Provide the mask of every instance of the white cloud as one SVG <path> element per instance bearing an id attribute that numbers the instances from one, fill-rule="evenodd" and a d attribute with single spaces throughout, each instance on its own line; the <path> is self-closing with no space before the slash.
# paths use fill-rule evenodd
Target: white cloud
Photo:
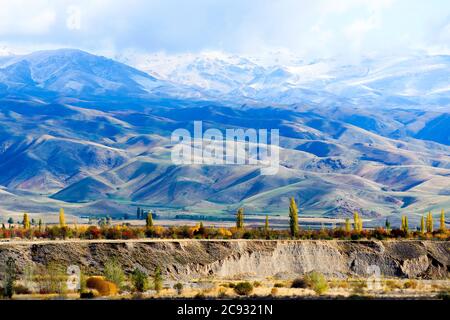
<path id="1" fill-rule="evenodd" d="M 51 7 L 40 1 L 28 1 L 20 0 L 16 1 L 0 0 L 0 34 L 7 35 L 36 35 L 45 33 L 49 31 L 56 21 L 56 11 Z"/>

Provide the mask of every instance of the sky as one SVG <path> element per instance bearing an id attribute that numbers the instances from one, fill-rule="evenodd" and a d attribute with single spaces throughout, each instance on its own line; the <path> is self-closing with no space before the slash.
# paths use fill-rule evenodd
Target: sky
<path id="1" fill-rule="evenodd" d="M 402 54 L 419 50 L 434 53 L 450 53 L 450 1 L 446 0 L 229 0 L 16 0 L 0 0 L 0 52 L 24 53 L 36 50 L 66 47 L 83 49 L 92 52 L 112 55 L 131 50 L 142 53 L 164 52 L 169 54 L 195 53 L 207 50 L 216 50 L 230 53 L 255 55 L 274 50 L 283 50 L 305 58 L 328 58 L 338 56 L 360 56 Z"/>

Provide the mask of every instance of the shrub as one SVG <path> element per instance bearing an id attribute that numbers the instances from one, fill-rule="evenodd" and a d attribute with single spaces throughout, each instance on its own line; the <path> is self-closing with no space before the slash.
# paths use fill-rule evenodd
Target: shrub
<path id="1" fill-rule="evenodd" d="M 276 288 L 282 288 L 286 286 L 282 283 L 275 283 L 274 286 Z"/>
<path id="2" fill-rule="evenodd" d="M 307 288 L 308 286 L 307 282 L 302 278 L 297 278 L 292 282 L 291 287 L 292 288 Z"/>
<path id="3" fill-rule="evenodd" d="M 254 281 L 253 284 L 254 287 L 256 288 L 261 286 L 261 282 L 258 281 Z"/>
<path id="4" fill-rule="evenodd" d="M 234 288 L 234 292 L 235 290 L 236 294 L 243 296 L 251 294 L 253 291 L 253 286 L 251 283 L 247 282 L 239 282 Z"/>
<path id="5" fill-rule="evenodd" d="M 183 284 L 181 283 L 177 283 L 175 284 L 174 284 L 173 288 L 176 290 L 178 295 L 181 295 L 183 290 Z"/>
<path id="6" fill-rule="evenodd" d="M 38 278 L 39 286 L 39 292 L 42 294 L 49 294 L 51 293 L 64 294 L 66 290 L 67 279 L 67 275 L 64 270 L 63 266 L 60 265 L 54 262 L 50 262 L 46 268 L 39 270 Z"/>
<path id="7" fill-rule="evenodd" d="M 113 283 L 119 288 L 121 288 L 124 280 L 125 280 L 125 275 L 121 267 L 120 263 L 116 260 L 109 260 L 105 263 L 104 272 L 105 279 Z"/>
<path id="8" fill-rule="evenodd" d="M 112 296 L 117 294 L 118 290 L 117 291 L 117 286 L 113 283 L 106 280 L 102 277 L 94 276 L 96 277 L 90 277 L 86 280 L 86 284 L 87 288 L 97 290 L 100 296 Z"/>
<path id="9" fill-rule="evenodd" d="M 321 273 L 314 271 L 305 275 L 304 279 L 308 286 L 310 288 L 320 295 L 324 293 L 328 290 L 328 284 L 325 278 Z"/>
<path id="10" fill-rule="evenodd" d="M 153 276 L 153 280 L 154 290 L 157 291 L 158 294 L 162 289 L 163 280 L 161 270 L 159 267 L 156 267 L 155 272 Z"/>
<path id="11" fill-rule="evenodd" d="M 402 288 L 401 284 L 397 281 L 393 280 L 387 280 L 385 283 L 387 288 L 390 290 L 396 289 L 400 289 Z"/>
<path id="12" fill-rule="evenodd" d="M 418 285 L 417 281 L 415 280 L 409 280 L 404 283 L 404 288 L 407 289 L 416 289 Z"/>
<path id="13" fill-rule="evenodd" d="M 143 292 L 147 289 L 148 285 L 148 278 L 146 273 L 138 268 L 136 268 L 133 272 L 132 279 L 134 287 L 137 292 Z"/>

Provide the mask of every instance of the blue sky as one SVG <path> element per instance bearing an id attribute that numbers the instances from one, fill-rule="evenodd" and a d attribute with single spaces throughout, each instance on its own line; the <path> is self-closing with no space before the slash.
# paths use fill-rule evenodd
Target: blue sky
<path id="1" fill-rule="evenodd" d="M 309 0 L 127 0 L 71 0 L 0 0 L 0 46 L 3 50 L 24 51 L 61 47 L 73 47 L 101 53 L 118 53 L 126 51 L 179 53 L 218 50 L 234 53 L 256 54 L 273 49 L 283 49 L 302 57 L 317 58 L 352 55 L 356 56 L 378 54 L 402 54 L 417 50 L 426 50 L 435 53 L 448 53 L 450 49 L 450 0 Z"/>

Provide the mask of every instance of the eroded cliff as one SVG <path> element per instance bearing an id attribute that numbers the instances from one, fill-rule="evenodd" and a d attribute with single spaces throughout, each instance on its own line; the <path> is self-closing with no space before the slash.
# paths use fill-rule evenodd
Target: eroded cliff
<path id="1" fill-rule="evenodd" d="M 315 270 L 331 277 L 368 276 L 377 267 L 383 276 L 436 279 L 449 277 L 450 271 L 450 242 L 444 241 L 351 241 L 323 240 L 294 241 L 216 240 L 210 241 L 188 240 L 162 240 L 146 241 L 118 241 L 64 242 L 4 243 L 0 244 L 0 270 L 2 270 L 8 258 L 12 257 L 16 262 L 18 272 L 22 272 L 27 265 L 41 266 L 53 261 L 64 266 L 77 265 L 83 268 L 88 274 L 100 274 L 107 259 L 117 259 L 126 271 L 130 272 L 138 265 L 152 271 L 158 266 L 162 268 L 167 277 L 175 279 L 191 279 L 208 277 L 225 278 L 262 277 L 273 276 L 293 276 Z"/>

